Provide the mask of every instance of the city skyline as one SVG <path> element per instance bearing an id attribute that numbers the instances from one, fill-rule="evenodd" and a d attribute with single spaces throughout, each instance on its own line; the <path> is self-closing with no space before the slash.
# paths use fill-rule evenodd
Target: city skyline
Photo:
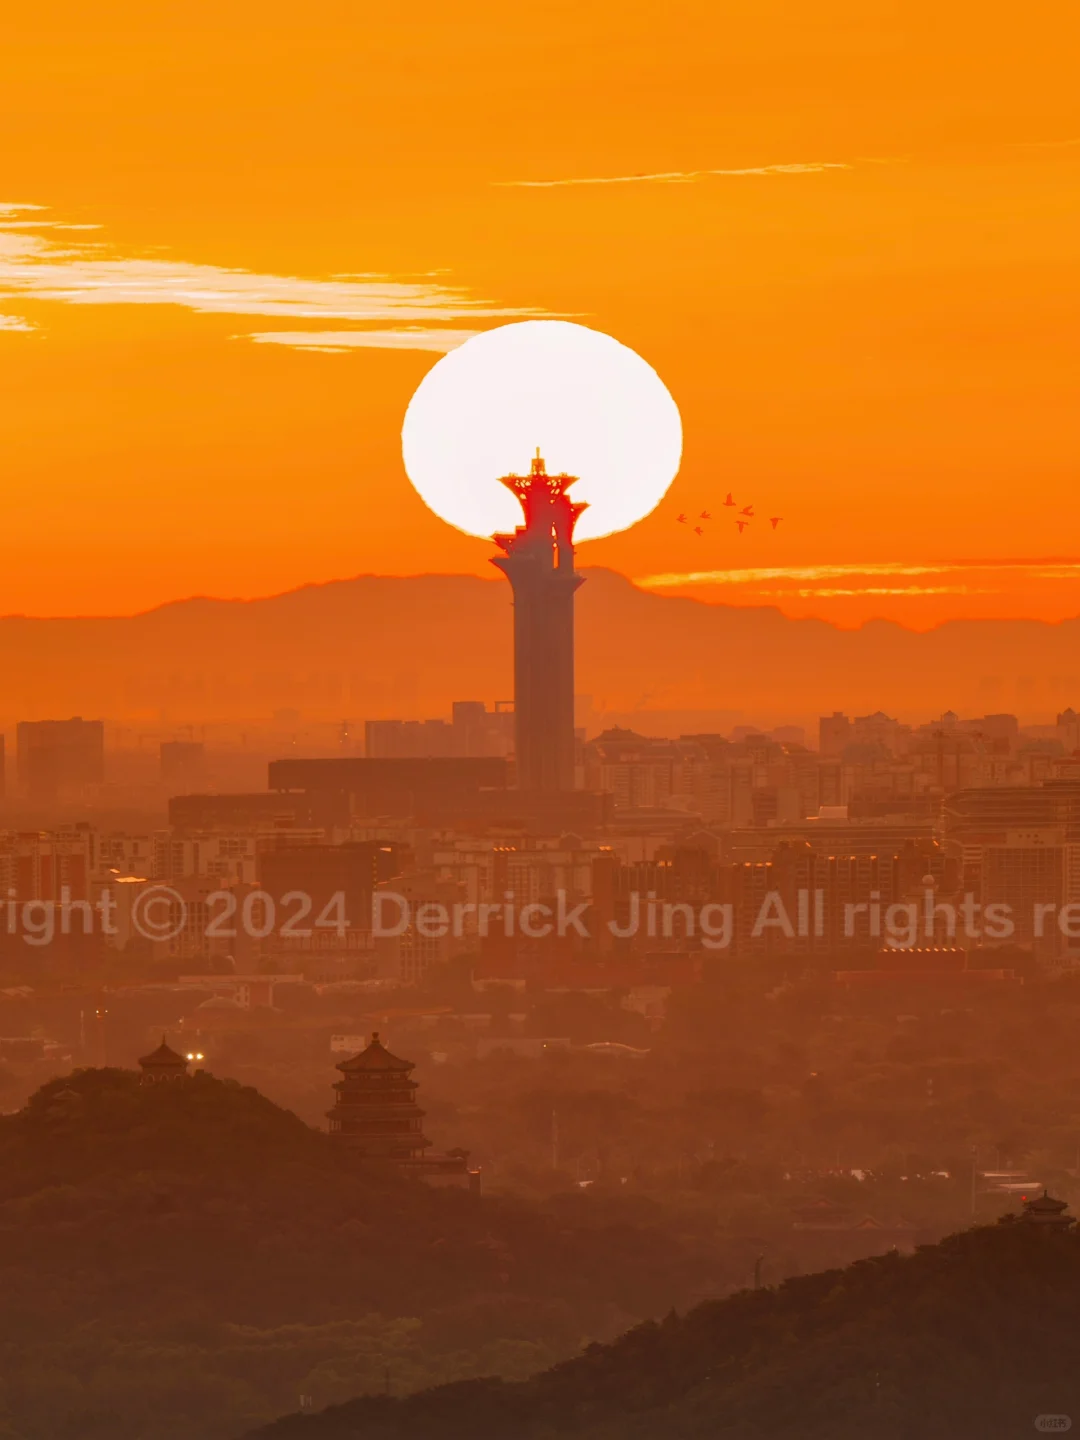
<path id="1" fill-rule="evenodd" d="M 597 0 L 284 6 L 243 0 L 40 0 L 6 15 L 0 63 L 0 869 L 0 1440 L 446 1440 L 672 1440 L 1058 1435 L 1080 1421 L 1072 1322 L 1080 1303 L 1080 437 L 1075 418 L 1080 297 L 1080 10 L 868 0 Z"/>

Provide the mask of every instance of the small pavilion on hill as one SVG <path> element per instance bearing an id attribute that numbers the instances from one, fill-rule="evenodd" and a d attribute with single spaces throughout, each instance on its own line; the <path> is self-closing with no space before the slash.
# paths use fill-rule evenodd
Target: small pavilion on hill
<path id="1" fill-rule="evenodd" d="M 423 1132 L 424 1112 L 417 1103 L 418 1083 L 411 1078 L 414 1062 L 395 1056 L 384 1046 L 376 1030 L 366 1048 L 336 1065 L 342 1076 L 334 1085 L 336 1100 L 328 1114 L 331 1136 L 362 1160 L 440 1183 L 463 1184 L 474 1190 L 479 1188 L 479 1172 L 468 1168 L 466 1152 L 458 1150 L 447 1154 L 431 1154 L 431 1142 Z"/>
<path id="2" fill-rule="evenodd" d="M 153 1084 L 188 1079 L 188 1060 L 168 1046 L 164 1035 L 161 1044 L 155 1051 L 139 1059 L 142 1084 Z"/>
<path id="3" fill-rule="evenodd" d="M 1049 1196 L 1048 1191 L 1044 1188 L 1042 1195 L 1032 1200 L 1024 1202 L 1021 1222 L 1036 1226 L 1049 1231 L 1064 1231 L 1075 1224 L 1075 1218 L 1066 1214 L 1067 1203 Z"/>

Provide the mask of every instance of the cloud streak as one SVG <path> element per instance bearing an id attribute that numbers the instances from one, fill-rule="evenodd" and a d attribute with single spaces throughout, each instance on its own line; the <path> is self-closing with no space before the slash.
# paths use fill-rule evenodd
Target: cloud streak
<path id="1" fill-rule="evenodd" d="M 1013 142 L 1013 148 L 1031 150 L 1052 150 L 1071 149 L 1080 147 L 1080 137 L 1070 137 L 1072 138 L 1032 141 Z"/>
<path id="2" fill-rule="evenodd" d="M 753 167 L 706 169 L 686 171 L 643 173 L 617 176 L 564 178 L 558 179 L 497 181 L 492 184 L 502 188 L 519 188 L 542 189 L 582 186 L 603 186 L 647 183 L 686 184 L 710 177 L 756 177 L 782 175 L 811 174 L 835 170 L 849 170 L 856 167 L 847 162 L 804 162 L 800 163 L 774 164 Z"/>
<path id="3" fill-rule="evenodd" d="M 916 564 L 901 562 L 871 562 L 862 564 L 823 564 L 797 567 L 760 567 L 661 574 L 639 578 L 635 583 L 648 588 L 670 588 L 689 585 L 743 585 L 782 580 L 810 581 L 862 576 L 883 577 L 918 577 L 948 573 L 959 567 L 953 564 Z"/>
<path id="4" fill-rule="evenodd" d="M 760 594 L 811 596 L 995 593 L 984 589 L 972 590 L 963 578 L 987 580 L 997 575 L 1040 581 L 1074 581 L 1080 579 L 1080 560 L 1062 559 L 1033 560 L 1009 559 L 1001 560 L 920 563 L 898 562 L 876 562 L 740 568 L 663 573 L 638 577 L 634 583 L 645 589 L 667 590 L 694 587 L 740 588 Z M 911 580 L 907 585 L 883 586 L 872 582 Z M 950 579 L 948 584 L 920 585 L 915 581 Z M 834 581 L 849 581 L 849 586 L 828 585 Z"/>
<path id="5" fill-rule="evenodd" d="M 445 328 L 441 329 L 404 328 L 399 330 L 290 331 L 274 332 L 258 332 L 242 337 L 256 343 L 284 345 L 294 348 L 322 351 L 328 353 L 343 353 L 354 348 L 372 348 L 431 351 L 445 353 L 461 344 L 479 332 L 474 330 Z"/>
<path id="6" fill-rule="evenodd" d="M 226 314 L 284 320 L 296 328 L 257 332 L 248 337 L 257 342 L 344 352 L 358 348 L 449 350 L 476 332 L 453 322 L 530 317 L 546 313 L 535 308 L 499 306 L 473 297 L 465 290 L 428 277 L 408 280 L 379 275 L 312 278 L 270 274 L 156 257 L 124 256 L 101 244 L 61 242 L 35 231 L 44 228 L 76 228 L 34 218 L 10 218 L 42 207 L 0 202 L 0 301 L 10 307 L 21 300 L 64 305 L 171 305 L 204 315 Z M 18 317 L 7 316 L 4 330 L 35 328 Z"/>
<path id="7" fill-rule="evenodd" d="M 800 588 L 793 591 L 785 590 L 762 591 L 758 593 L 782 597 L 794 594 L 800 598 L 827 598 L 873 596 L 901 596 L 905 597 L 935 595 L 965 595 L 994 593 L 983 589 L 973 589 L 967 585 L 913 586 L 902 587 L 874 586 L 855 588 L 829 587 Z"/>

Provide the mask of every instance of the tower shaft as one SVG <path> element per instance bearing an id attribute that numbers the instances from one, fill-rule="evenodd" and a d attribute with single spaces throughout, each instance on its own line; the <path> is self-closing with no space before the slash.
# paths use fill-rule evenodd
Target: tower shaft
<path id="1" fill-rule="evenodd" d="M 526 523 L 512 534 L 494 537 L 505 553 L 491 561 L 508 577 L 513 591 L 515 740 L 518 788 L 531 791 L 564 791 L 574 789 L 574 595 L 584 579 L 574 570 L 573 527 L 584 506 L 571 501 L 566 492 L 576 476 L 548 475 L 538 451 L 528 476 L 509 475 L 501 478 L 522 503 Z"/>

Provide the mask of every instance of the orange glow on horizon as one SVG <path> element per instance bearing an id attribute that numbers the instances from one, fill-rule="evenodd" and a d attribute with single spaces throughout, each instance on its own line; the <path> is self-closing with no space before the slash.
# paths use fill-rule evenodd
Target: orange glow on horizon
<path id="1" fill-rule="evenodd" d="M 889 0 L 636 8 L 554 2 L 527 14 L 484 0 L 453 16 L 433 3 L 361 14 L 335 0 L 317 0 L 298 35 L 293 12 L 247 4 L 143 7 L 121 0 L 95 15 L 67 0 L 47 0 L 8 19 L 0 69 L 0 116 L 9 140 L 0 174 L 0 470 L 5 482 L 0 614 L 129 613 L 195 593 L 250 597 L 359 573 L 488 572 L 489 544 L 456 533 L 425 510 L 403 473 L 398 438 L 407 400 L 440 353 L 476 331 L 526 315 L 577 319 L 630 345 L 664 377 L 684 417 L 683 469 L 658 511 L 629 532 L 582 546 L 580 564 L 608 566 L 662 591 L 856 624 L 881 615 L 921 630 L 959 615 L 1058 618 L 1080 614 L 1080 587 L 1067 559 L 1055 572 L 1037 557 L 1068 553 L 1080 523 L 1080 441 L 1075 422 L 1080 276 L 1080 107 L 1072 72 L 1080 18 L 1055 6 L 1020 28 L 968 0 L 939 12 L 901 14 Z M 720 506 L 729 490 L 756 515 L 741 535 Z M 710 512 L 699 537 L 676 516 Z"/>

